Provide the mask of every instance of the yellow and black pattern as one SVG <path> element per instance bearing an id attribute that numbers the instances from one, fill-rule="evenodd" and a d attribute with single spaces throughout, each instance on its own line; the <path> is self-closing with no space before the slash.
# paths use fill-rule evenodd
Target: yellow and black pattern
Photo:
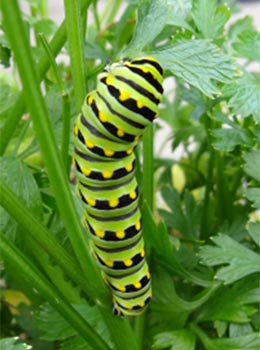
<path id="1" fill-rule="evenodd" d="M 112 290 L 114 307 L 113 312 L 118 315 L 139 315 L 147 306 L 151 297 L 151 278 L 145 258 L 144 244 L 142 236 L 142 223 L 140 211 L 138 205 L 139 192 L 135 176 L 135 161 L 134 150 L 145 129 L 158 115 L 158 106 L 162 98 L 163 88 L 162 89 L 163 72 L 159 63 L 153 57 L 144 57 L 112 64 L 104 69 L 98 76 L 97 88 L 87 95 L 82 111 L 74 126 L 74 161 L 77 177 L 77 188 L 84 207 L 84 224 L 90 234 L 91 250 L 102 271 L 103 277 Z"/>

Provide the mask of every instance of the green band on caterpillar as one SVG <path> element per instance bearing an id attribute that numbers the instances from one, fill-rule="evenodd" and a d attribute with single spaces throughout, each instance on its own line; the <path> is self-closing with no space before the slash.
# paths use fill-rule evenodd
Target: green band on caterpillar
<path id="1" fill-rule="evenodd" d="M 100 269 L 105 282 L 110 288 L 113 295 L 113 313 L 122 316 L 136 316 L 141 314 L 146 308 L 152 296 L 151 285 L 151 278 L 145 256 L 144 244 L 142 234 L 142 223 L 140 211 L 138 206 L 139 192 L 134 174 L 135 170 L 135 161 L 134 150 L 139 140 L 146 128 L 159 114 L 158 106 L 162 98 L 163 71 L 159 63 L 152 57 L 141 57 L 128 61 L 124 61 L 107 66 L 97 77 L 97 88 L 87 95 L 81 113 L 77 119 L 74 128 L 74 162 L 76 173 L 78 194 L 82 201 L 84 210 L 83 223 L 90 235 L 90 249 Z"/>

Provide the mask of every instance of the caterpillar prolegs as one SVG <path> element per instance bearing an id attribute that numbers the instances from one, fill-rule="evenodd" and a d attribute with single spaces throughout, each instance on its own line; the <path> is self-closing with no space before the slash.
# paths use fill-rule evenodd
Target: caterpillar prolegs
<path id="1" fill-rule="evenodd" d="M 84 207 L 84 223 L 91 236 L 91 245 L 93 253 L 101 269 L 105 280 L 112 290 L 114 307 L 113 312 L 118 315 L 139 315 L 147 306 L 151 297 L 151 280 L 145 256 L 142 234 L 142 222 L 138 202 L 139 195 L 137 183 L 135 177 L 135 157 L 133 152 L 146 127 L 158 116 L 158 106 L 161 100 L 163 91 L 162 85 L 163 77 L 163 71 L 159 63 L 153 57 L 142 57 L 133 60 L 114 63 L 106 67 L 98 76 L 96 89 L 87 95 L 82 111 L 74 126 L 74 160 L 76 171 L 78 192 Z"/>

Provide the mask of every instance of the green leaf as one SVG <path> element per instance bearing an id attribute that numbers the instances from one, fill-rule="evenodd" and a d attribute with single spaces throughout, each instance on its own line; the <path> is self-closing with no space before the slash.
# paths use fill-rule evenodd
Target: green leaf
<path id="1" fill-rule="evenodd" d="M 228 104 L 233 110 L 233 113 L 241 115 L 242 117 L 246 117 L 252 114 L 255 122 L 260 123 L 260 80 L 259 75 L 254 75 L 253 73 L 245 72 L 242 77 L 236 81 L 230 84 L 225 85 L 223 89 L 223 93 L 225 97 L 230 98 Z"/>
<path id="2" fill-rule="evenodd" d="M 260 151 L 258 150 L 253 150 L 249 152 L 248 152 L 243 155 L 243 160 L 244 158 L 245 163 L 243 167 L 244 171 L 250 176 L 256 180 L 260 182 Z"/>
<path id="3" fill-rule="evenodd" d="M 210 350 L 258 350 L 260 346 L 260 334 L 258 333 L 251 333 L 253 334 L 249 334 L 238 337 L 233 338 L 229 338 L 217 339 L 211 340 L 210 345 L 205 349 Z"/>
<path id="4" fill-rule="evenodd" d="M 75 350 L 73 349 L 80 350 L 93 350 L 93 348 L 88 345 L 81 337 L 76 336 L 69 339 L 69 340 L 62 343 L 59 349 L 60 350 Z"/>
<path id="5" fill-rule="evenodd" d="M 42 214 L 42 205 L 40 193 L 36 182 L 34 178 L 30 172 L 27 166 L 17 158 L 7 157 L 1 157 L 0 160 L 0 179 L 4 181 L 12 190 L 18 197 L 22 199 L 24 204 L 31 212 L 35 217 L 40 218 Z M 14 219 L 1 207 L 0 209 L 1 225 L 0 224 L 1 230 L 5 232 L 14 238 L 17 229 L 17 225 Z"/>
<path id="6" fill-rule="evenodd" d="M 216 128 L 218 129 L 211 130 L 211 135 L 217 140 L 212 143 L 213 147 L 221 151 L 225 152 L 229 152 L 233 151 L 236 146 L 241 145 L 246 145 L 251 146 L 249 145 L 253 142 L 252 139 L 247 131 L 241 128 L 240 129 L 228 128 Z"/>
<path id="7" fill-rule="evenodd" d="M 260 188 L 258 188 L 252 187 L 254 188 L 249 188 L 245 190 L 245 195 L 247 198 L 249 200 L 253 202 L 253 207 L 256 207 L 254 208 L 259 209 L 260 207 Z"/>
<path id="8" fill-rule="evenodd" d="M 181 0 L 177 2 L 174 0 L 154 0 L 152 1 L 142 0 L 140 6 L 138 13 L 137 24 L 135 33 L 132 41 L 128 47 L 126 51 L 134 50 L 139 51 L 143 49 L 146 45 L 153 41 L 156 37 L 163 29 L 167 24 L 172 25 L 178 25 L 186 27 L 192 30 L 184 20 L 191 7 L 191 0 Z"/>
<path id="9" fill-rule="evenodd" d="M 190 331 L 183 329 L 185 330 L 179 330 L 157 334 L 154 338 L 153 348 L 158 349 L 165 349 L 174 350 L 178 349 L 185 350 L 194 350 L 195 348 L 195 335 Z"/>
<path id="10" fill-rule="evenodd" d="M 173 75 L 182 79 L 186 82 L 196 87 L 206 95 L 210 97 L 215 94 L 220 94 L 220 90 L 217 86 L 217 82 L 229 83 L 236 73 L 236 68 L 235 64 L 231 62 L 229 57 L 223 54 L 218 47 L 207 40 L 183 40 L 183 41 L 175 43 L 152 53 L 160 62 L 164 68 L 169 70 Z"/>
<path id="11" fill-rule="evenodd" d="M 258 31 L 251 29 L 242 32 L 238 35 L 237 39 L 238 40 L 233 43 L 232 47 L 233 47 L 238 57 L 243 57 L 248 59 L 252 61 L 256 61 L 260 62 L 260 34 Z"/>
<path id="12" fill-rule="evenodd" d="M 218 246 L 215 247 L 207 245 L 201 248 L 199 255 L 202 261 L 202 263 L 208 266 L 216 266 L 224 264 L 228 265 L 219 269 L 214 278 L 224 281 L 227 285 L 245 276 L 256 272 L 260 272 L 260 256 L 256 253 L 242 245 L 226 235 L 220 234 L 212 238 L 212 241 Z"/>
<path id="13" fill-rule="evenodd" d="M 0 339 L 0 349 L 7 350 L 28 350 L 32 348 L 31 346 L 24 343 L 22 343 L 18 342 L 18 337 L 14 337 L 10 338 L 6 338 Z"/>
<path id="14" fill-rule="evenodd" d="M 192 13 L 193 19 L 197 27 L 202 34 L 202 38 L 214 38 L 219 35 L 222 34 L 224 25 L 229 19 L 231 15 L 231 11 L 225 3 L 217 7 L 217 1 L 215 0 L 207 1 L 209 0 L 193 0 L 193 6 Z"/>
<path id="15" fill-rule="evenodd" d="M 251 304 L 259 303 L 260 299 L 260 290 L 258 280 L 254 274 L 253 276 L 247 277 L 238 282 L 231 287 L 229 286 L 224 286 L 215 293 L 206 303 L 202 305 L 200 312 L 198 316 L 198 321 L 203 322 L 211 320 L 216 321 L 223 321 L 239 323 L 246 323 L 250 321 L 250 316 L 256 312 L 256 308 Z"/>
<path id="16" fill-rule="evenodd" d="M 167 186 L 168 187 L 163 187 L 161 192 L 164 199 L 170 211 L 162 209 L 158 210 L 160 215 L 165 219 L 167 226 L 175 229 L 181 232 L 183 236 L 195 239 L 198 238 L 199 225 L 200 221 L 201 211 L 201 206 L 196 203 L 190 193 L 186 192 L 184 196 L 184 203 L 182 203 L 180 196 L 177 190 L 171 187 Z"/>
<path id="17" fill-rule="evenodd" d="M 231 41 L 233 42 L 237 41 L 238 36 L 243 32 L 249 30 L 254 30 L 254 28 L 253 17 L 249 16 L 244 16 L 246 17 L 240 18 L 233 23 L 229 28 L 228 33 L 228 35 Z"/>
<path id="18" fill-rule="evenodd" d="M 46 35 L 44 36 L 49 36 L 53 34 L 56 31 L 57 27 L 54 21 L 48 18 L 42 18 L 33 22 L 32 25 L 35 29 L 36 32 L 39 33 Z"/>
<path id="19" fill-rule="evenodd" d="M 248 230 L 251 237 L 260 248 L 260 222 L 251 222 L 249 225 Z"/>
<path id="20" fill-rule="evenodd" d="M 37 315 L 37 325 L 41 332 L 41 338 L 48 340 L 63 340 L 76 335 L 77 334 L 75 331 L 58 312 L 53 309 L 53 307 L 46 303 Z M 96 330 L 105 341 L 106 343 L 111 345 L 110 336 L 99 310 L 97 306 L 90 306 L 86 304 L 82 304 L 74 305 L 75 310 L 86 320 L 92 328 Z"/>

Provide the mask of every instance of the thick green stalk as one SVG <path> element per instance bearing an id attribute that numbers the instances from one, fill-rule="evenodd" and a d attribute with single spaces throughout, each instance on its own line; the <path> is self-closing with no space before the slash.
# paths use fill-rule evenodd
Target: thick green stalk
<path id="1" fill-rule="evenodd" d="M 81 269 L 75 263 L 64 249 L 60 245 L 53 236 L 31 213 L 24 205 L 24 203 L 18 198 L 13 193 L 4 182 L 0 180 L 0 204 L 24 229 L 25 234 L 26 233 L 46 251 L 64 270 L 64 272 L 88 294 L 88 285 L 85 278 L 82 275 Z"/>
<path id="2" fill-rule="evenodd" d="M 71 307 L 57 290 L 56 291 L 49 282 L 31 262 L 28 258 L 21 253 L 3 234 L 0 234 L 0 243 L 1 253 L 5 261 L 16 269 L 19 268 L 21 273 L 28 284 L 32 286 L 56 309 L 79 335 L 87 341 L 87 343 L 93 347 L 93 349 L 108 350 L 109 347 L 90 325 Z"/>
<path id="3" fill-rule="evenodd" d="M 64 4 L 66 19 L 66 25 L 68 41 L 70 60 L 72 75 L 73 82 L 75 94 L 76 104 L 76 110 L 78 114 L 81 109 L 84 98 L 86 94 L 85 75 L 85 57 L 84 52 L 83 31 L 81 25 L 79 0 L 64 0 Z"/>
<path id="4" fill-rule="evenodd" d="M 28 109 L 31 115 L 35 131 L 43 157 L 47 170 L 57 205 L 66 228 L 76 255 L 88 280 L 90 290 L 92 290 L 92 295 L 102 300 L 107 293 L 100 275 L 96 273 L 96 268 L 94 268 L 92 260 L 89 254 L 85 234 L 81 227 L 80 221 L 76 212 L 73 198 L 70 192 L 69 186 L 51 125 L 49 115 L 40 90 L 39 83 L 32 56 L 17 2 L 17 0 L 5 1 L 2 4 L 5 26 L 16 59 L 16 63 L 19 71 L 24 91 L 26 91 L 25 98 L 27 102 Z M 19 33 L 19 40 L 17 40 L 17 33 Z"/>
<path id="5" fill-rule="evenodd" d="M 153 125 L 150 125 L 146 131 L 143 137 L 143 177 L 142 181 L 143 189 L 143 197 L 151 211 L 153 211 L 154 197 L 154 181 L 153 177 L 154 171 L 153 145 Z M 143 341 L 145 325 L 145 314 L 136 317 L 134 328 L 135 334 L 139 349 L 142 350 L 143 348 Z"/>
<path id="6" fill-rule="evenodd" d="M 143 139 L 143 195 L 144 199 L 147 203 L 152 212 L 153 209 L 154 195 L 154 169 L 153 148 L 154 144 L 153 143 L 153 125 L 150 125 L 144 134 Z"/>
<path id="7" fill-rule="evenodd" d="M 25 102 L 23 94 L 21 92 L 14 105 L 8 112 L 8 116 L 6 117 L 6 121 L 1 130 L 4 130 L 1 132 L 0 145 L 0 155 L 3 155 L 8 144 L 23 113 L 25 109 Z M 64 45 L 66 40 L 66 21 L 63 22 L 55 34 L 49 45 L 54 57 L 56 57 L 59 52 Z M 37 66 L 37 75 L 41 81 L 49 68 L 50 63 L 46 55 L 43 55 L 39 62 Z M 85 13 L 86 9 L 90 4 L 92 0 L 81 0 L 81 13 Z"/>

